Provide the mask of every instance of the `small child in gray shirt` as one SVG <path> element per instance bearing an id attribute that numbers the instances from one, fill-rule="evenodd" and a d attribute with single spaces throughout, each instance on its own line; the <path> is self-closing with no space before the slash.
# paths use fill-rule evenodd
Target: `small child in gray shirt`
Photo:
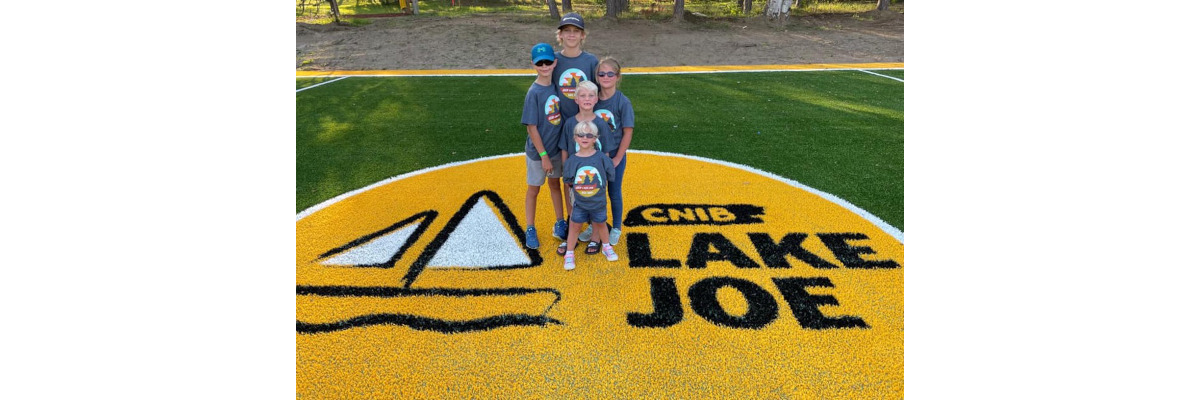
<path id="1" fill-rule="evenodd" d="M 611 158 L 606 154 L 595 149 L 599 130 L 596 124 L 591 121 L 584 121 L 576 125 L 573 132 L 575 141 L 580 149 L 568 158 L 563 166 L 563 175 L 572 196 L 573 208 L 569 218 L 570 222 L 565 254 L 564 269 L 569 270 L 575 269 L 574 250 L 582 224 L 591 223 L 594 232 L 598 233 L 602 243 L 602 251 L 608 261 L 617 261 L 618 257 L 609 242 L 606 224 L 607 218 L 607 186 L 616 173 Z"/>

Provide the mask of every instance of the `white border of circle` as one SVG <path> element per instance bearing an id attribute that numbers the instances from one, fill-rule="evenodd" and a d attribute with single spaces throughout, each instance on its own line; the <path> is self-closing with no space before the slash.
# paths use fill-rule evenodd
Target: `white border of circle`
<path id="1" fill-rule="evenodd" d="M 870 213 L 837 196 L 816 189 L 787 178 L 749 166 L 703 157 L 673 153 L 645 150 L 635 150 L 631 149 L 627 151 L 634 154 L 648 154 L 689 159 L 717 164 L 758 174 L 787 184 L 811 193 L 845 208 L 872 223 L 896 239 L 903 245 L 904 237 L 903 232 Z M 509 154 L 498 155 L 450 163 L 418 170 L 389 178 L 359 189 L 347 192 L 308 208 L 297 214 L 296 221 L 300 220 L 335 203 L 358 194 L 393 182 L 433 171 L 489 160 L 524 155 L 524 153 L 513 153 Z"/>

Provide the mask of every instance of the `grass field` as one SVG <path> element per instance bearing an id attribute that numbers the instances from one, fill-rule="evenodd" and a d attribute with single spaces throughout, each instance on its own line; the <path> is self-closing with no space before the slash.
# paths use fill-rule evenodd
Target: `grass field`
<path id="1" fill-rule="evenodd" d="M 688 154 L 744 164 L 785 177 L 843 198 L 902 230 L 904 226 L 904 83 L 857 70 L 834 71 L 624 75 L 621 88 L 634 104 L 636 121 L 632 148 Z M 335 196 L 399 174 L 452 162 L 523 151 L 525 132 L 519 121 L 523 97 L 533 77 L 461 77 L 352 77 L 329 83 L 331 78 L 297 78 L 297 90 L 324 82 L 328 84 L 297 92 L 296 207 L 297 212 Z M 871 71 L 903 80 L 904 70 Z M 629 168 L 637 168 L 635 156 L 630 158 Z M 518 185 L 524 177 L 512 177 Z"/>

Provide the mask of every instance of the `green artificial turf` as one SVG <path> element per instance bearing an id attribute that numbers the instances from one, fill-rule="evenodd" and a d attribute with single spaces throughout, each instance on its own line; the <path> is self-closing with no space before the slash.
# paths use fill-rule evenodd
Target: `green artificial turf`
<path id="1" fill-rule="evenodd" d="M 625 75 L 620 88 L 632 100 L 636 117 L 632 148 L 694 155 L 748 165 L 841 197 L 903 230 L 904 223 L 903 126 L 903 82 L 856 71 Z M 296 206 L 298 212 L 335 196 L 399 174 L 451 162 L 524 151 L 525 129 L 519 122 L 523 97 L 534 77 L 353 77 L 297 92 Z M 873 71 L 903 80 L 903 70 Z M 315 85 L 319 80 L 297 79 L 297 88 Z"/>

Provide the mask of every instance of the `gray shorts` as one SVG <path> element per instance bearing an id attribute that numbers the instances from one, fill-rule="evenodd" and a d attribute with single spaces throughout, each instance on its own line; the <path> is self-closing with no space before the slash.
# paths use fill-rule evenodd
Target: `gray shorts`
<path id="1" fill-rule="evenodd" d="M 525 156 L 527 168 L 527 184 L 530 186 L 541 186 L 545 182 L 547 178 L 554 179 L 558 179 L 562 177 L 562 161 L 560 157 L 549 157 L 552 167 L 552 171 L 548 176 L 542 168 L 540 159 L 534 160 Z"/>

